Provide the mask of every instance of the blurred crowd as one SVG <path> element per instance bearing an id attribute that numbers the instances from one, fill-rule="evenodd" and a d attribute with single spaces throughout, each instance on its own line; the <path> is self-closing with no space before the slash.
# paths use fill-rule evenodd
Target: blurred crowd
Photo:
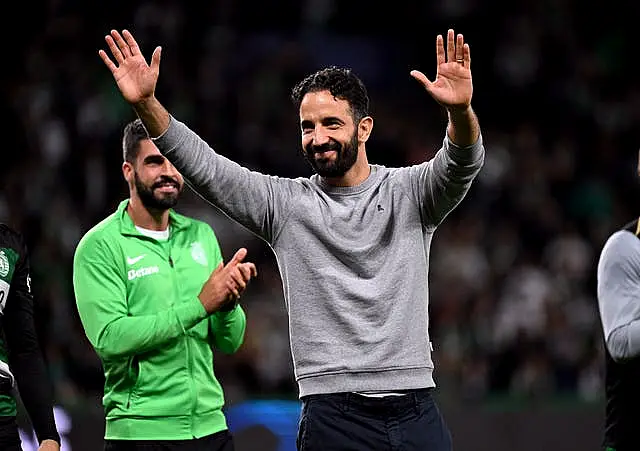
<path id="1" fill-rule="evenodd" d="M 30 248 L 41 338 L 60 403 L 96 405 L 102 390 L 101 365 L 85 337 L 76 312 L 70 274 L 74 249 L 83 233 L 113 210 L 127 192 L 121 173 L 121 134 L 124 124 L 134 117 L 97 54 L 110 28 L 131 29 L 148 58 L 157 44 L 164 47 L 157 95 L 175 117 L 187 123 L 219 152 L 252 169 L 279 176 L 304 176 L 312 174 L 300 152 L 297 115 L 288 98 L 290 88 L 302 76 L 328 64 L 351 67 L 368 86 L 375 126 L 368 148 L 370 162 L 393 166 L 414 164 L 433 157 L 444 137 L 447 116 L 407 73 L 415 68 L 435 77 L 435 36 L 454 26 L 471 46 L 474 99 L 487 151 L 486 164 L 468 196 L 438 229 L 433 242 L 430 275 L 430 331 L 435 348 L 436 380 L 443 395 L 464 402 L 481 402 L 499 394 L 512 398 L 545 398 L 563 395 L 597 401 L 603 396 L 603 348 L 595 295 L 595 269 L 600 249 L 609 234 L 636 217 L 638 142 L 633 131 L 640 122 L 640 86 L 631 73 L 630 17 L 614 17 L 596 9 L 575 14 L 581 4 L 568 0 L 525 1 L 495 9 L 487 2 L 460 0 L 441 2 L 400 2 L 361 9 L 362 4 L 329 0 L 283 1 L 278 7 L 262 2 L 181 2 L 176 0 L 92 3 L 54 0 L 24 4 L 23 36 L 11 41 L 2 89 L 4 114 L 0 201 L 0 218 L 24 232 Z M 247 340 L 236 356 L 216 355 L 216 367 L 230 402 L 262 396 L 296 397 L 280 276 L 271 249 L 189 190 L 177 210 L 211 223 L 228 259 L 239 246 L 248 246 L 250 259 L 258 264 L 259 275 L 243 298 L 248 317 Z"/>

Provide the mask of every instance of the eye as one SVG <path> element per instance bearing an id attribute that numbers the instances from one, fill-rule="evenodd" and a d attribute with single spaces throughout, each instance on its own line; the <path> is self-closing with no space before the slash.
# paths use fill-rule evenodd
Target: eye
<path id="1" fill-rule="evenodd" d="M 155 166 L 162 165 L 164 162 L 164 157 L 160 156 L 153 156 L 145 159 L 145 165 L 150 166 Z"/>

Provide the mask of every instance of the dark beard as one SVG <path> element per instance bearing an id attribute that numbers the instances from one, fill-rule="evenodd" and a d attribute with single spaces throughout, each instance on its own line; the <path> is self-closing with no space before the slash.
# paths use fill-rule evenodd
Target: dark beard
<path id="1" fill-rule="evenodd" d="M 304 156 L 317 174 L 323 177 L 332 178 L 344 176 L 349 169 L 354 165 L 357 159 L 358 147 L 358 142 L 357 133 L 354 133 L 349 142 L 343 145 L 334 140 L 330 140 L 328 143 L 321 146 L 312 146 L 310 143 L 304 150 Z M 336 157 L 334 161 L 319 161 L 314 158 L 315 152 L 332 151 L 336 151 Z"/>
<path id="2" fill-rule="evenodd" d="M 139 178 L 137 173 L 134 173 L 134 181 L 138 195 L 143 205 L 149 210 L 164 211 L 174 207 L 177 204 L 178 198 L 182 190 L 180 186 L 176 180 L 172 178 L 163 176 L 160 180 L 149 187 L 143 184 Z M 155 189 L 167 182 L 171 182 L 176 184 L 178 191 L 176 194 L 167 194 L 163 196 L 156 196 L 154 193 Z"/>

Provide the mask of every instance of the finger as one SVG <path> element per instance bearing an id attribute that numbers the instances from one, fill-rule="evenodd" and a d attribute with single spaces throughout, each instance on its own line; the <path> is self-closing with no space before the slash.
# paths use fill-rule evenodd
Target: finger
<path id="1" fill-rule="evenodd" d="M 455 61 L 455 42 L 454 31 L 453 29 L 449 29 L 447 35 L 447 62 L 451 62 Z"/>
<path id="2" fill-rule="evenodd" d="M 234 282 L 230 280 L 230 281 L 227 282 L 227 288 L 230 293 L 237 298 L 241 295 L 240 294 Z"/>
<path id="3" fill-rule="evenodd" d="M 251 272 L 250 263 L 243 263 L 241 264 L 240 264 L 236 267 L 240 273 L 244 281 L 247 282 L 251 279 Z"/>
<path id="4" fill-rule="evenodd" d="M 98 53 L 104 63 L 111 72 L 111 73 L 115 75 L 115 71 L 117 70 L 117 66 L 113 63 L 104 50 L 99 50 Z"/>
<path id="5" fill-rule="evenodd" d="M 125 58 L 129 56 L 131 56 L 131 51 L 128 44 L 126 42 L 122 37 L 120 33 L 115 30 L 111 30 L 111 35 L 116 43 L 120 49 Z"/>
<path id="6" fill-rule="evenodd" d="M 235 266 L 243 261 L 247 254 L 247 250 L 244 248 L 240 248 L 235 254 L 231 260 L 226 266 L 228 267 L 233 266 Z"/>
<path id="7" fill-rule="evenodd" d="M 426 88 L 430 87 L 430 86 L 432 82 L 427 78 L 425 74 L 421 72 L 416 70 L 412 70 L 410 73 L 411 76 L 418 81 Z"/>
<path id="8" fill-rule="evenodd" d="M 111 52 L 116 60 L 117 63 L 120 64 L 124 61 L 124 57 L 114 40 L 110 35 L 108 35 L 104 37 Z"/>
<path id="9" fill-rule="evenodd" d="M 237 289 L 241 290 L 239 291 L 243 291 L 246 289 L 247 283 L 244 278 L 244 276 L 240 270 L 239 269 L 231 272 L 231 277 L 235 283 Z"/>
<path id="10" fill-rule="evenodd" d="M 436 39 L 436 49 L 437 63 L 437 67 L 442 64 L 446 63 L 446 58 L 445 54 L 444 43 L 442 35 L 438 35 Z"/>
<path id="11" fill-rule="evenodd" d="M 162 50 L 160 46 L 156 47 L 152 55 L 151 63 L 150 67 L 157 72 L 159 72 L 159 68 L 161 56 L 161 50 Z"/>
<path id="12" fill-rule="evenodd" d="M 137 43 L 133 36 L 129 31 L 125 29 L 122 34 L 130 50 L 132 55 L 136 55 L 141 54 L 141 52 Z"/>
<path id="13" fill-rule="evenodd" d="M 465 42 L 463 49 L 463 58 L 464 62 L 463 64 L 465 68 L 470 69 L 471 60 L 470 55 L 470 49 L 469 45 Z"/>
<path id="14" fill-rule="evenodd" d="M 464 63 L 464 59 L 463 55 L 464 51 L 464 39 L 462 34 L 458 34 L 457 37 L 455 49 L 455 58 L 456 62 L 458 62 L 462 64 Z"/>
<path id="15" fill-rule="evenodd" d="M 422 72 L 415 70 L 414 70 L 409 73 L 414 77 L 414 78 L 420 82 L 427 91 L 429 94 L 433 96 L 432 91 L 434 82 L 430 81 Z"/>
<path id="16" fill-rule="evenodd" d="M 245 275 L 245 279 L 248 281 L 249 280 L 253 277 L 257 277 L 257 269 L 254 263 L 244 263 L 238 266 L 241 266 L 243 271 L 243 275 Z"/>

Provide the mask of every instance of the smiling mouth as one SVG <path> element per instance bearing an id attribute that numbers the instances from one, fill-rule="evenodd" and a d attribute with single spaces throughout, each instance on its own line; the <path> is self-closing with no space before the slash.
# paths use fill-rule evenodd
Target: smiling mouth
<path id="1" fill-rule="evenodd" d="M 326 151 L 322 151 L 314 152 L 314 157 L 317 159 L 325 159 L 334 154 L 337 154 L 337 151 L 333 150 L 324 150 Z"/>
<path id="2" fill-rule="evenodd" d="M 154 189 L 157 189 L 161 191 L 176 191 L 178 190 L 178 186 L 176 184 L 172 183 L 162 183 L 164 184 L 159 184 L 154 187 Z"/>

